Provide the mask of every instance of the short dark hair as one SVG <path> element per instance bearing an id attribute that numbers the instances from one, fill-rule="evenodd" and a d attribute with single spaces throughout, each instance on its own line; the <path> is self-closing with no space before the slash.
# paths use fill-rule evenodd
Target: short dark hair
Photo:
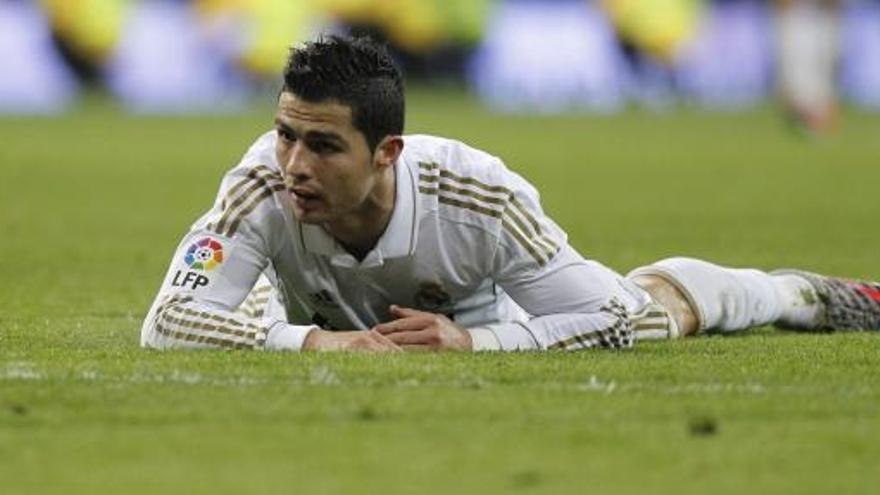
<path id="1" fill-rule="evenodd" d="M 351 107 L 353 126 L 363 133 L 371 150 L 375 150 L 380 141 L 387 135 L 399 135 L 403 133 L 405 109 L 403 79 L 400 71 L 385 47 L 367 37 L 353 37 L 330 35 L 291 49 L 284 72 L 284 90 L 310 102 L 334 101 Z"/>

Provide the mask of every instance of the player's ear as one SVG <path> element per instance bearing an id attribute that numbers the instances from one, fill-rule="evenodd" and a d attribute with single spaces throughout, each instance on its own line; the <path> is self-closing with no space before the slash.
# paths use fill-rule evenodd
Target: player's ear
<path id="1" fill-rule="evenodd" d="M 394 165 L 402 152 L 404 145 L 403 137 L 399 135 L 388 135 L 383 138 L 378 145 L 374 153 L 374 164 L 380 168 L 385 168 Z"/>

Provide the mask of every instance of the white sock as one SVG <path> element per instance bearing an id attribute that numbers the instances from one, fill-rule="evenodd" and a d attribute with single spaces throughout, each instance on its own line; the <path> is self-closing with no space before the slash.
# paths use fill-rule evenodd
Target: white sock
<path id="1" fill-rule="evenodd" d="M 686 297 L 697 314 L 701 330 L 735 331 L 779 322 L 789 326 L 807 328 L 813 326 L 820 307 L 816 293 L 805 279 L 791 275 L 772 276 L 760 270 L 727 268 L 703 261 L 689 258 L 670 258 L 633 271 L 627 276 L 652 275 L 659 276 L 676 286 Z"/>
<path id="2" fill-rule="evenodd" d="M 771 275 L 776 288 L 782 311 L 777 323 L 786 327 L 808 329 L 815 328 L 818 322 L 818 318 L 822 305 L 812 285 L 804 278 L 791 274 Z"/>

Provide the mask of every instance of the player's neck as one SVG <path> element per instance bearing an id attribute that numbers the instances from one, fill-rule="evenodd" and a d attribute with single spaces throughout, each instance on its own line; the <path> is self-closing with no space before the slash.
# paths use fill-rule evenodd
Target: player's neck
<path id="1" fill-rule="evenodd" d="M 324 225 L 325 229 L 351 254 L 360 261 L 371 251 L 384 233 L 391 218 L 395 204 L 396 188 L 396 177 L 391 166 L 381 178 L 375 187 L 358 209 L 336 221 Z"/>

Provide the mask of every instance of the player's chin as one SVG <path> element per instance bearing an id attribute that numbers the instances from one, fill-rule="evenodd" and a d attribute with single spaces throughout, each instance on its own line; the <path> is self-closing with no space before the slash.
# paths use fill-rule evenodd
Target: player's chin
<path id="1" fill-rule="evenodd" d="M 320 224 L 326 222 L 329 218 L 330 215 L 323 209 L 317 208 L 304 208 L 297 205 L 293 205 L 293 211 L 294 215 L 299 222 L 307 224 Z"/>

